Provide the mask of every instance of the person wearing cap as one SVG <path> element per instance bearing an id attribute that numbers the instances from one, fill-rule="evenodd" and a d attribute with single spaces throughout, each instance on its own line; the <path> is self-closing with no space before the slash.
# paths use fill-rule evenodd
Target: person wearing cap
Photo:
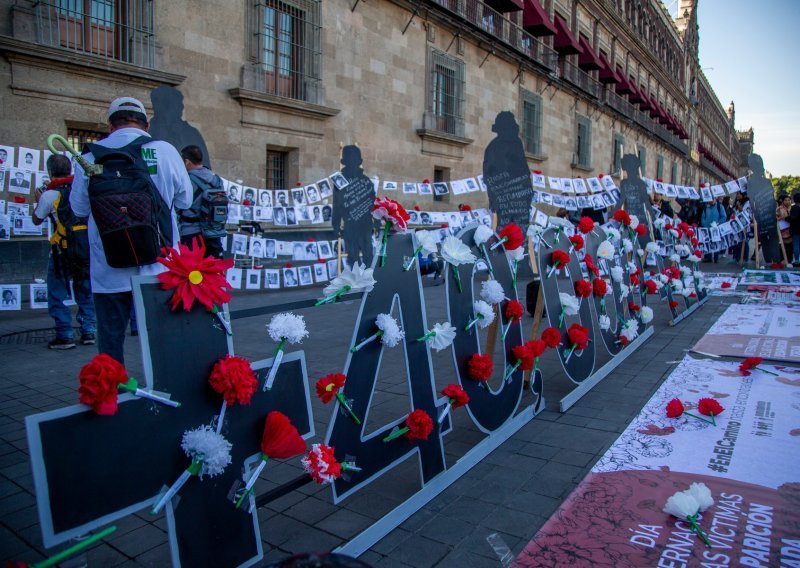
<path id="1" fill-rule="evenodd" d="M 131 277 L 138 275 L 154 275 L 166 269 L 158 263 L 128 268 L 113 268 L 108 265 L 97 227 L 92 216 L 88 191 L 89 179 L 81 167 L 75 167 L 70 203 L 75 214 L 89 217 L 88 235 L 90 246 L 90 265 L 91 283 L 96 312 L 98 351 L 109 355 L 124 364 L 123 345 L 132 305 Z M 142 153 L 154 184 L 165 203 L 172 211 L 172 247 L 178 247 L 179 233 L 174 210 L 188 208 L 192 202 L 192 185 L 180 154 L 172 145 L 164 141 L 153 140 L 142 145 Z M 110 148 L 122 148 L 142 136 L 148 136 L 149 123 L 146 111 L 141 101 L 131 97 L 120 97 L 111 103 L 107 116 L 110 135 L 96 144 Z M 83 155 L 91 164 L 94 160 L 92 153 Z"/>

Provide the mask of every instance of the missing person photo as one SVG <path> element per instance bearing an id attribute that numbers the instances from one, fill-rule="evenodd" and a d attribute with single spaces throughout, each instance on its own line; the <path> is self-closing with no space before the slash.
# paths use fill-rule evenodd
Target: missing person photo
<path id="1" fill-rule="evenodd" d="M 420 223 L 424 225 L 432 225 L 433 222 L 431 216 L 429 212 L 424 211 L 420 213 L 419 218 Z"/>
<path id="2" fill-rule="evenodd" d="M 701 187 L 700 190 L 701 195 L 704 202 L 709 202 L 713 201 L 713 196 L 712 196 L 710 188 L 706 187 Z"/>
<path id="3" fill-rule="evenodd" d="M 409 210 L 411 211 L 407 211 L 409 217 L 408 222 L 408 224 L 418 224 L 419 222 L 418 212 L 414 210 Z"/>
<path id="4" fill-rule="evenodd" d="M 321 199 L 329 198 L 333 192 L 331 185 L 327 178 L 318 181 L 316 183 L 319 193 Z"/>
<path id="5" fill-rule="evenodd" d="M 602 199 L 606 206 L 611 207 L 615 204 L 614 200 L 612 196 L 609 192 L 608 192 L 603 191 L 600 195 Z"/>
<path id="6" fill-rule="evenodd" d="M 277 226 L 286 226 L 287 224 L 286 208 L 282 207 L 274 207 L 273 210 L 273 223 Z"/>
<path id="7" fill-rule="evenodd" d="M 269 289 L 276 289 L 280 288 L 280 278 L 278 269 L 267 269 L 263 272 L 265 273 L 265 287 Z"/>
<path id="8" fill-rule="evenodd" d="M 41 170 L 40 165 L 40 158 L 41 154 L 40 150 L 33 149 L 22 147 L 20 146 L 18 156 L 17 167 L 31 173 Z"/>
<path id="9" fill-rule="evenodd" d="M 241 203 L 241 190 L 240 186 L 230 181 L 227 189 L 228 197 L 229 201 L 235 203 Z"/>
<path id="10" fill-rule="evenodd" d="M 231 285 L 232 289 L 241 289 L 242 283 L 242 269 L 236 268 L 231 268 L 226 271 L 226 279 Z"/>
<path id="11" fill-rule="evenodd" d="M 273 205 L 272 190 L 259 190 L 258 195 L 258 205 L 265 207 L 272 207 Z"/>
<path id="12" fill-rule="evenodd" d="M 572 197 L 568 197 L 565 201 L 565 205 L 564 207 L 569 211 L 577 211 L 577 203 L 576 199 Z"/>
<path id="13" fill-rule="evenodd" d="M 318 263 L 313 265 L 314 277 L 316 283 L 319 283 L 328 281 L 328 277 L 326 265 Z"/>
<path id="14" fill-rule="evenodd" d="M 9 171 L 9 192 L 24 194 L 30 194 L 32 173 L 19 168 L 11 168 Z"/>
<path id="15" fill-rule="evenodd" d="M 273 211 L 272 207 L 264 207 L 258 206 L 254 208 L 253 220 L 259 222 L 269 222 L 273 220 Z"/>
<path id="16" fill-rule="evenodd" d="M 730 220 L 730 227 L 734 235 L 735 234 L 740 234 L 744 231 L 740 222 L 737 217 L 737 219 Z"/>
<path id="17" fill-rule="evenodd" d="M 305 243 L 302 241 L 295 241 L 292 245 L 292 260 L 297 261 L 302 261 L 307 260 L 306 256 L 305 247 Z"/>
<path id="18" fill-rule="evenodd" d="M 321 200 L 319 190 L 315 184 L 312 184 L 305 187 L 306 194 L 308 203 L 315 203 Z"/>
<path id="19" fill-rule="evenodd" d="M 293 226 L 298 224 L 298 213 L 296 207 L 287 207 L 285 211 L 286 211 L 286 226 Z"/>
<path id="20" fill-rule="evenodd" d="M 412 182 L 404 182 L 403 185 L 403 193 L 406 194 L 416 194 L 417 192 L 417 184 Z"/>
<path id="21" fill-rule="evenodd" d="M 273 239 L 269 239 L 263 238 L 264 246 L 264 258 L 271 259 L 277 259 L 277 250 L 276 241 Z"/>
<path id="22" fill-rule="evenodd" d="M 589 188 L 593 193 L 598 193 L 603 191 L 603 187 L 598 178 L 595 177 L 587 179 Z"/>
<path id="23" fill-rule="evenodd" d="M 309 207 L 305 205 L 300 205 L 295 207 L 297 214 L 297 222 L 305 221 L 309 221 L 311 220 Z"/>
<path id="24" fill-rule="evenodd" d="M 303 205 L 307 204 L 305 191 L 302 187 L 300 188 L 296 188 L 291 190 L 292 201 L 295 206 L 299 205 Z"/>
<path id="25" fill-rule="evenodd" d="M 253 221 L 254 213 L 252 206 L 242 205 L 240 209 L 241 213 L 241 220 L 248 222 Z"/>
<path id="26" fill-rule="evenodd" d="M 261 269 L 247 269 L 246 273 L 247 277 L 246 285 L 246 289 L 261 289 Z"/>
<path id="27" fill-rule="evenodd" d="M 294 267 L 290 268 L 283 268 L 283 275 L 284 287 L 297 287 L 298 283 L 297 268 Z"/>
<path id="28" fill-rule="evenodd" d="M 11 146 L 0 145 L 0 171 L 3 171 L 13 167 L 14 163 L 15 153 L 15 148 Z"/>
<path id="29" fill-rule="evenodd" d="M 243 187 L 242 200 L 242 204 L 252 206 L 256 204 L 256 189 L 252 187 Z"/>
<path id="30" fill-rule="evenodd" d="M 309 266 L 302 266 L 298 268 L 299 282 L 300 286 L 305 286 L 313 284 L 312 272 L 312 268 Z"/>
<path id="31" fill-rule="evenodd" d="M 277 190 L 275 193 L 275 198 L 274 205 L 281 207 L 289 207 L 289 195 L 287 190 Z"/>
<path id="32" fill-rule="evenodd" d="M 698 241 L 702 243 L 704 242 L 708 242 L 710 239 L 709 229 L 704 227 L 697 227 L 696 232 L 697 230 L 697 235 Z"/>
<path id="33" fill-rule="evenodd" d="M 715 243 L 720 241 L 721 240 L 721 236 L 720 231 L 718 227 L 711 227 L 710 229 L 710 233 L 711 241 Z"/>
<path id="34" fill-rule="evenodd" d="M 695 199 L 700 199 L 700 196 L 695 187 L 688 187 L 686 188 L 689 194 L 690 198 Z"/>
<path id="35" fill-rule="evenodd" d="M 560 208 L 564 207 L 565 203 L 565 198 L 561 195 L 553 195 L 552 198 L 552 205 Z"/>
<path id="36" fill-rule="evenodd" d="M 320 241 L 317 243 L 318 247 L 318 252 L 319 258 L 324 259 L 328 259 L 333 258 L 334 254 L 330 245 L 329 241 Z"/>
<path id="37" fill-rule="evenodd" d="M 250 239 L 249 256 L 256 258 L 265 258 L 265 243 L 266 239 L 258 237 L 253 237 Z"/>
<path id="38" fill-rule="evenodd" d="M 10 240 L 11 234 L 11 220 L 10 215 L 0 214 L 0 241 L 6 241 Z"/>
<path id="39" fill-rule="evenodd" d="M 676 186 L 677 194 L 678 198 L 687 199 L 690 197 L 688 189 L 684 186 Z"/>
<path id="40" fill-rule="evenodd" d="M 305 259 L 314 261 L 318 260 L 317 243 L 315 242 L 307 242 L 304 244 L 305 254 Z"/>
<path id="41" fill-rule="evenodd" d="M 449 190 L 446 182 L 434 182 L 433 185 L 434 194 L 438 196 L 449 194 Z"/>
<path id="42" fill-rule="evenodd" d="M 340 190 L 347 186 L 349 182 L 345 176 L 341 172 L 336 172 L 329 177 L 337 189 Z"/>
<path id="43" fill-rule="evenodd" d="M 532 193 L 532 202 L 533 204 L 540 203 L 541 201 L 541 195 L 539 191 L 534 190 Z"/>
<path id="44" fill-rule="evenodd" d="M 17 284 L 18 285 L 0 285 L 0 310 L 21 310 L 21 286 Z"/>
<path id="45" fill-rule="evenodd" d="M 327 266 L 329 279 L 335 279 L 338 275 L 338 263 L 337 259 L 327 260 Z"/>
<path id="46" fill-rule="evenodd" d="M 36 188 L 41 188 L 42 191 L 46 190 L 46 186 L 50 183 L 51 179 L 48 173 L 43 171 L 36 172 L 33 186 Z"/>
<path id="47" fill-rule="evenodd" d="M 384 181 L 383 184 L 383 190 L 386 191 L 396 191 L 398 187 L 397 182 L 391 181 Z"/>
<path id="48" fill-rule="evenodd" d="M 322 207 L 318 205 L 314 205 L 316 206 L 310 207 L 310 214 L 311 218 L 310 221 L 314 224 L 318 224 L 323 223 L 322 211 Z"/>
<path id="49" fill-rule="evenodd" d="M 584 208 L 591 207 L 591 204 L 589 199 L 585 196 L 577 196 L 576 198 L 577 200 L 578 208 L 582 209 Z"/>
<path id="50" fill-rule="evenodd" d="M 432 195 L 433 191 L 432 187 L 430 183 L 424 183 L 424 182 L 418 184 L 418 190 L 419 194 L 424 195 Z"/>
<path id="51" fill-rule="evenodd" d="M 246 255 L 248 248 L 248 237 L 243 234 L 236 233 L 232 235 L 232 253 L 235 255 Z"/>
<path id="52" fill-rule="evenodd" d="M 30 307 L 33 309 L 44 309 L 48 308 L 48 299 L 47 284 L 42 284 L 34 283 L 30 285 L 29 293 L 30 303 Z"/>
<path id="53" fill-rule="evenodd" d="M 614 188 L 608 190 L 612 195 L 614 199 L 614 202 L 617 203 L 620 201 L 621 197 L 621 193 L 619 189 L 615 187 L 612 187 Z"/>
<path id="54" fill-rule="evenodd" d="M 547 204 L 552 204 L 553 200 L 553 195 L 549 194 L 550 193 L 541 192 L 540 195 L 540 199 L 542 203 Z"/>
<path id="55" fill-rule="evenodd" d="M 468 192 L 475 192 L 480 190 L 476 180 L 473 178 L 467 178 L 463 181 L 465 181 L 466 187 Z"/>
<path id="56" fill-rule="evenodd" d="M 241 221 L 242 217 L 242 206 L 237 204 L 229 203 L 228 207 L 227 216 L 227 224 L 237 224 Z"/>

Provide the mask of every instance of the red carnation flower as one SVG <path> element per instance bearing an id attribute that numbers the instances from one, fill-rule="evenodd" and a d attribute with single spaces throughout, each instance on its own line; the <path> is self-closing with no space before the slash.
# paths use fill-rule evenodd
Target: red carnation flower
<path id="1" fill-rule="evenodd" d="M 296 187 L 302 187 L 303 185 L 300 181 L 296 182 Z"/>
<path id="2" fill-rule="evenodd" d="M 576 250 L 581 250 L 584 246 L 584 238 L 580 235 L 576 234 L 568 238 L 572 246 Z"/>
<path id="3" fill-rule="evenodd" d="M 770 268 L 778 270 L 786 268 L 784 264 L 780 262 L 777 262 L 775 263 L 770 264 Z"/>
<path id="4" fill-rule="evenodd" d="M 126 383 L 129 377 L 123 365 L 113 358 L 106 354 L 99 354 L 94 356 L 92 360 L 82 368 L 79 374 L 79 402 L 91 406 L 95 413 L 99 415 L 110 416 L 115 414 L 118 409 L 118 385 Z"/>
<path id="5" fill-rule="evenodd" d="M 535 358 L 541 357 L 547 348 L 547 344 L 543 340 L 539 339 L 540 340 L 532 340 L 525 343 L 525 345 L 531 352 Z"/>
<path id="6" fill-rule="evenodd" d="M 441 392 L 443 396 L 447 397 L 450 401 L 453 410 L 466 405 L 470 399 L 468 395 L 460 385 L 454 384 L 448 384 Z"/>
<path id="7" fill-rule="evenodd" d="M 748 357 L 740 364 L 739 369 L 743 376 L 748 376 L 751 374 L 750 370 L 757 368 L 762 362 L 763 364 L 763 359 L 759 357 Z"/>
<path id="8" fill-rule="evenodd" d="M 505 307 L 504 314 L 507 321 L 512 322 L 516 322 L 520 320 L 524 313 L 524 309 L 522 305 L 519 301 L 515 300 L 509 300 Z"/>
<path id="9" fill-rule="evenodd" d="M 574 286 L 575 290 L 577 296 L 581 298 L 588 298 L 592 293 L 593 286 L 586 279 L 581 279 L 576 281 Z"/>
<path id="10" fill-rule="evenodd" d="M 684 413 L 685 409 L 684 405 L 678 398 L 674 398 L 667 403 L 666 409 L 666 413 L 668 418 L 675 418 L 680 417 Z"/>
<path id="11" fill-rule="evenodd" d="M 629 214 L 625 211 L 620 209 L 616 211 L 613 215 L 613 219 L 619 223 L 625 226 L 630 226 L 631 220 Z"/>
<path id="12" fill-rule="evenodd" d="M 630 273 L 630 282 L 632 286 L 639 286 L 640 282 L 640 279 L 638 275 L 634 273 Z"/>
<path id="13" fill-rule="evenodd" d="M 209 383 L 213 390 L 222 395 L 227 405 L 231 406 L 237 402 L 241 404 L 249 404 L 258 384 L 255 374 L 248 360 L 241 357 L 227 355 L 214 364 L 209 379 Z"/>
<path id="14" fill-rule="evenodd" d="M 548 348 L 555 348 L 559 346 L 561 342 L 561 333 L 557 328 L 553 327 L 548 327 L 542 332 L 541 339 L 544 341 Z"/>
<path id="15" fill-rule="evenodd" d="M 696 237 L 692 237 L 690 240 L 691 244 L 693 247 L 697 247 L 699 243 L 699 241 Z"/>
<path id="16" fill-rule="evenodd" d="M 534 354 L 526 344 L 516 346 L 511 350 L 515 361 L 519 363 L 518 367 L 524 371 L 531 370 L 534 364 Z"/>
<path id="17" fill-rule="evenodd" d="M 605 174 L 601 173 L 598 176 L 599 179 L 602 179 L 603 178 Z"/>
<path id="18" fill-rule="evenodd" d="M 491 357 L 488 355 L 483 355 L 476 353 L 470 357 L 467 363 L 467 373 L 470 379 L 481 382 L 486 381 L 493 375 L 493 363 Z"/>
<path id="19" fill-rule="evenodd" d="M 689 298 L 697 298 L 697 296 L 696 291 L 695 293 L 694 291 L 690 293 Z"/>
<path id="20" fill-rule="evenodd" d="M 645 282 L 645 286 L 647 289 L 647 293 L 650 294 L 655 294 L 657 290 L 657 285 L 655 281 L 651 279 L 649 279 Z"/>
<path id="21" fill-rule="evenodd" d="M 318 396 L 324 404 L 329 403 L 336 395 L 339 390 L 345 386 L 346 376 L 341 373 L 334 373 L 323 376 L 316 382 L 316 391 Z"/>
<path id="22" fill-rule="evenodd" d="M 241 205 L 248 206 L 252 205 L 251 201 L 248 199 L 244 199 Z"/>
<path id="23" fill-rule="evenodd" d="M 604 279 L 600 278 L 593 279 L 592 285 L 593 293 L 596 297 L 601 298 L 606 295 L 608 290 L 607 283 Z"/>
<path id="24" fill-rule="evenodd" d="M 553 266 L 562 267 L 566 266 L 570 260 L 570 256 L 567 252 L 560 250 L 554 250 L 551 254 L 551 262 Z"/>
<path id="25" fill-rule="evenodd" d="M 416 439 L 427 440 L 433 429 L 433 422 L 429 415 L 424 410 L 418 409 L 410 413 L 406 419 L 405 423 L 408 431 L 404 434 L 407 440 L 411 441 Z"/>
<path id="26" fill-rule="evenodd" d="M 722 289 L 726 289 L 731 288 L 731 283 L 728 281 L 726 281 L 722 283 L 721 286 Z"/>
<path id="27" fill-rule="evenodd" d="M 645 236 L 647 232 L 646 228 L 645 227 L 641 222 L 635 229 L 636 234 L 640 237 Z"/>
<path id="28" fill-rule="evenodd" d="M 628 306 L 630 311 L 635 312 L 639 312 L 641 308 L 640 306 L 630 301 Z"/>
<path id="29" fill-rule="evenodd" d="M 598 268 L 594 262 L 592 257 L 587 253 L 584 258 L 585 263 L 587 268 L 587 271 L 595 276 L 595 278 L 600 277 L 600 272 Z"/>
<path id="30" fill-rule="evenodd" d="M 231 288 L 225 277 L 225 271 L 233 266 L 233 259 L 224 260 L 205 255 L 206 249 L 201 239 L 195 238 L 191 247 L 179 243 L 178 249 L 170 247 L 162 249 L 164 256 L 157 259 L 168 270 L 157 275 L 163 290 L 175 289 L 169 301 L 172 311 L 182 306 L 185 311 L 190 311 L 195 300 L 211 311 L 217 306 L 230 301 L 231 295 L 225 290 Z"/>
<path id="31" fill-rule="evenodd" d="M 414 207 L 413 207 L 415 211 L 420 211 L 421 209 L 419 205 L 414 205 Z"/>
<path id="32" fill-rule="evenodd" d="M 459 205 L 459 211 L 471 211 L 472 209 L 470 205 L 465 203 L 463 203 Z"/>
<path id="33" fill-rule="evenodd" d="M 701 398 L 698 403 L 697 410 L 702 414 L 708 416 L 718 416 L 724 411 L 724 407 L 722 407 L 716 399 L 710 398 Z"/>
<path id="34" fill-rule="evenodd" d="M 428 178 L 424 178 L 422 183 L 425 184 L 430 184 L 430 180 Z"/>
<path id="35" fill-rule="evenodd" d="M 391 229 L 396 232 L 403 232 L 407 229 L 410 216 L 402 205 L 395 200 L 385 197 L 381 197 L 376 199 L 373 205 L 372 216 L 376 219 L 391 223 Z"/>
<path id="36" fill-rule="evenodd" d="M 293 264 L 291 263 L 286 263 L 285 266 L 285 268 L 292 268 L 293 266 Z"/>
<path id="37" fill-rule="evenodd" d="M 513 250 L 518 248 L 524 243 L 524 235 L 521 228 L 515 223 L 511 222 L 502 228 L 498 235 L 503 244 L 504 248 L 507 250 Z"/>
<path id="38" fill-rule="evenodd" d="M 306 444 L 288 417 L 279 411 L 271 411 L 266 418 L 261 443 L 261 453 L 272 459 L 286 459 L 303 453 L 306 449 Z"/>
<path id="39" fill-rule="evenodd" d="M 440 226 L 440 228 L 445 229 L 449 227 L 448 223 L 442 223 Z"/>
<path id="40" fill-rule="evenodd" d="M 567 332 L 569 338 L 570 344 L 578 350 L 582 350 L 586 348 L 589 341 L 588 333 L 589 329 L 577 323 L 573 323 L 570 327 Z"/>
<path id="41" fill-rule="evenodd" d="M 695 232 L 694 229 L 690 228 L 686 230 L 686 235 L 691 238 L 692 238 L 693 241 L 697 239 L 694 239 Z"/>
<path id="42" fill-rule="evenodd" d="M 666 223 L 664 227 L 665 230 L 671 230 L 673 227 L 674 226 L 670 223 Z"/>
<path id="43" fill-rule="evenodd" d="M 541 175 L 543 172 L 540 170 L 533 170 L 533 173 L 539 175 Z"/>
<path id="44" fill-rule="evenodd" d="M 673 310 L 677 308 L 678 306 L 678 302 L 676 301 L 670 301 L 669 304 L 670 309 Z"/>
<path id="45" fill-rule="evenodd" d="M 578 228 L 582 234 L 587 234 L 593 230 L 595 225 L 594 221 L 589 217 L 585 216 L 580 219 L 578 224 Z"/>
<path id="46" fill-rule="evenodd" d="M 623 347 L 627 346 L 629 342 L 628 338 L 626 336 L 622 335 L 620 335 L 618 341 L 621 345 Z"/>

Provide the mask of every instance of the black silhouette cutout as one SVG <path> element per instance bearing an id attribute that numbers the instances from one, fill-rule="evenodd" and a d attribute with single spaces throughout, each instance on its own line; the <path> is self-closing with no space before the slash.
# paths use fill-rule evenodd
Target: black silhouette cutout
<path id="1" fill-rule="evenodd" d="M 641 179 L 639 174 L 640 164 L 639 158 L 633 154 L 626 154 L 622 157 L 621 164 L 623 169 L 626 173 L 626 178 L 621 181 L 620 186 L 620 190 L 628 213 L 636 216 L 641 222 L 649 226 L 647 211 L 649 204 L 648 192 L 646 183 Z M 645 238 L 647 242 L 650 240 L 649 233 L 652 227 L 648 227 L 648 234 Z"/>
<path id="2" fill-rule="evenodd" d="M 165 86 L 160 86 L 150 92 L 154 113 L 150 126 L 149 133 L 154 139 L 168 142 L 179 150 L 190 145 L 195 145 L 200 148 L 204 157 L 204 166 L 211 168 L 210 157 L 204 139 L 198 130 L 183 119 L 184 106 L 182 93 L 173 87 Z"/>
<path id="3" fill-rule="evenodd" d="M 361 151 L 356 145 L 348 145 L 343 148 L 341 162 L 344 166 L 341 171 L 349 183 L 341 189 L 334 190 L 332 223 L 335 237 L 343 237 L 349 265 L 353 265 L 360 260 L 367 266 L 372 265 L 373 253 L 372 235 L 373 229 L 372 209 L 375 199 L 375 191 L 373 183 L 363 172 Z"/>
<path id="4" fill-rule="evenodd" d="M 497 214 L 499 228 L 513 221 L 526 231 L 529 223 L 533 189 L 530 173 L 521 139 L 519 137 L 519 127 L 511 111 L 503 111 L 497 115 L 492 130 L 498 136 L 488 144 L 484 154 L 483 171 L 483 180 L 486 186 L 491 210 Z"/>

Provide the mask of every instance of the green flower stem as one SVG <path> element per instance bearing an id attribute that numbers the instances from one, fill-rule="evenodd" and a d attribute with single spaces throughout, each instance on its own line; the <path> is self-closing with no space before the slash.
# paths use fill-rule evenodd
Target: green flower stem
<path id="1" fill-rule="evenodd" d="M 338 298 L 342 295 L 350 290 L 351 286 L 349 284 L 344 286 L 339 290 L 333 294 L 329 296 L 322 298 L 315 303 L 315 306 L 319 306 L 323 304 L 330 303 L 335 303 Z"/>
<path id="2" fill-rule="evenodd" d="M 358 351 L 363 347 L 369 343 L 382 336 L 384 332 L 383 330 L 379 330 L 355 346 L 350 349 L 350 353 L 354 353 Z"/>
<path id="3" fill-rule="evenodd" d="M 342 471 L 349 471 L 358 472 L 362 471 L 362 468 L 356 466 L 354 463 L 350 462 L 343 462 L 342 461 L 341 466 Z"/>
<path id="4" fill-rule="evenodd" d="M 563 305 L 561 308 L 561 312 L 560 314 L 558 327 L 560 328 L 563 327 L 564 323 L 565 311 Z"/>
<path id="5" fill-rule="evenodd" d="M 700 528 L 697 523 L 697 515 L 686 516 L 688 521 L 689 521 L 692 528 L 692 531 L 696 533 L 703 541 L 708 547 L 711 547 L 711 543 L 709 541 L 707 537 Z"/>
<path id="6" fill-rule="evenodd" d="M 31 568 L 49 568 L 58 564 L 70 556 L 87 548 L 93 544 L 111 534 L 117 530 L 117 526 L 113 525 L 101 531 L 42 561 L 31 565 Z"/>
<path id="7" fill-rule="evenodd" d="M 357 425 L 361 425 L 361 421 L 358 417 L 354 412 L 352 408 L 349 404 L 344 396 L 341 392 L 337 392 L 336 397 L 339 402 L 345 409 L 348 413 L 352 419 Z"/>
<path id="8" fill-rule="evenodd" d="M 483 315 L 479 313 L 480 314 L 476 314 L 475 318 L 471 319 L 467 325 L 464 327 L 465 331 L 469 331 L 479 320 L 483 319 Z"/>
<path id="9" fill-rule="evenodd" d="M 213 304 L 211 311 L 212 314 L 216 316 L 222 325 L 228 335 L 232 335 L 232 331 L 231 326 L 229 321 L 226 317 L 224 312 L 215 304 Z"/>
<path id="10" fill-rule="evenodd" d="M 683 415 L 684 414 L 704 422 L 714 425 L 716 425 L 715 423 L 699 416 L 688 412 L 684 411 Z"/>
<path id="11" fill-rule="evenodd" d="M 388 236 L 392 226 L 392 222 L 386 220 L 383 233 L 381 252 L 380 257 L 381 255 L 381 267 L 385 266 L 386 253 Z"/>
<path id="12" fill-rule="evenodd" d="M 420 342 L 422 341 L 426 341 L 430 338 L 436 335 L 436 331 L 429 331 L 423 336 L 417 339 L 416 341 Z"/>
<path id="13" fill-rule="evenodd" d="M 267 378 L 264 384 L 263 391 L 271 390 L 273 384 L 277 374 L 277 372 L 282 360 L 284 352 L 285 339 L 282 338 L 276 349 L 273 363 Z"/>
<path id="14" fill-rule="evenodd" d="M 563 230 L 563 227 L 559 226 L 556 229 L 555 234 L 555 238 L 554 243 L 558 243 L 559 241 L 560 235 Z"/>
<path id="15" fill-rule="evenodd" d="M 709 412 L 710 417 L 711 415 L 712 423 L 715 427 L 716 426 L 716 422 L 715 419 L 714 414 L 713 412 Z"/>
<path id="16" fill-rule="evenodd" d="M 601 313 L 601 315 L 606 315 L 606 301 L 604 296 L 600 301 Z"/>
<path id="17" fill-rule="evenodd" d="M 407 426 L 403 427 L 393 431 L 382 440 L 385 443 L 389 442 L 407 433 L 411 429 Z"/>
<path id="18" fill-rule="evenodd" d="M 417 259 L 418 255 L 424 247 L 420 244 L 414 251 L 411 259 L 403 266 L 403 270 L 406 271 L 410 270 L 414 263 Z"/>
<path id="19" fill-rule="evenodd" d="M 560 268 L 560 263 L 557 261 L 553 263 L 553 264 L 548 272 L 547 277 L 551 277 L 554 271 Z"/>
<path id="20" fill-rule="evenodd" d="M 508 381 L 513 374 L 520 365 L 522 360 L 518 359 L 517 359 L 516 363 L 506 372 L 503 378 L 504 381 Z"/>
<path id="21" fill-rule="evenodd" d="M 247 495 L 250 493 L 253 486 L 266 465 L 269 458 L 268 456 L 262 453 L 261 456 L 261 460 L 262 460 L 252 473 L 244 489 L 242 494 L 238 500 L 236 504 L 236 508 L 239 509 Z"/>
<path id="22" fill-rule="evenodd" d="M 507 237 L 503 237 L 493 245 L 490 248 L 490 250 L 494 250 L 500 246 L 508 240 Z"/>
<path id="23" fill-rule="evenodd" d="M 460 294 L 462 291 L 462 285 L 458 268 L 456 265 L 451 265 L 452 269 L 452 272 L 456 281 L 457 287 Z"/>

